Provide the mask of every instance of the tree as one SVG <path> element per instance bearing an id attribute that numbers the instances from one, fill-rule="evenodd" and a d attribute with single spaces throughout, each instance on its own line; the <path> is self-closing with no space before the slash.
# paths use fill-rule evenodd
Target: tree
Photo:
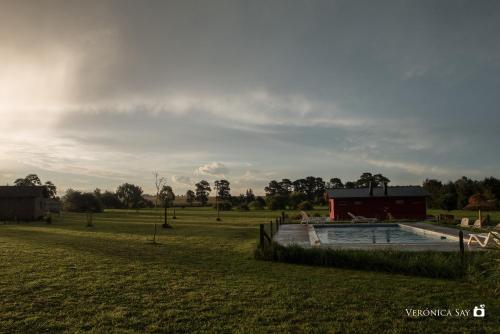
<path id="1" fill-rule="evenodd" d="M 288 202 L 290 209 L 297 209 L 299 204 L 304 201 L 305 201 L 305 194 L 304 194 L 300 192 L 294 192 L 290 194 Z"/>
<path id="2" fill-rule="evenodd" d="M 138 208 L 142 204 L 143 200 L 142 196 L 143 192 L 142 188 L 138 186 L 128 183 L 124 183 L 117 188 L 116 194 L 120 200 L 124 204 L 126 208 Z"/>
<path id="3" fill-rule="evenodd" d="M 293 191 L 296 192 L 301 193 L 305 193 L 306 189 L 306 180 L 304 179 L 299 179 L 297 180 L 296 180 L 292 183 L 293 187 Z"/>
<path id="4" fill-rule="evenodd" d="M 101 212 L 102 208 L 101 204 L 96 197 L 94 193 L 88 192 L 84 193 L 70 189 L 68 189 L 65 195 L 62 199 L 64 210 L 72 212 Z"/>
<path id="5" fill-rule="evenodd" d="M 443 195 L 442 195 L 440 199 L 440 207 L 448 211 L 455 210 L 457 207 L 457 197 L 455 193 L 447 193 Z"/>
<path id="6" fill-rule="evenodd" d="M 41 182 L 39 178 L 36 174 L 30 174 L 23 178 L 19 178 L 14 181 L 14 184 L 17 186 L 40 186 L 41 184 Z"/>
<path id="7" fill-rule="evenodd" d="M 268 196 L 273 196 L 279 193 L 280 189 L 280 185 L 278 181 L 274 180 L 270 181 L 269 185 L 264 188 L 267 197 Z"/>
<path id="8" fill-rule="evenodd" d="M 159 171 L 153 171 L 154 180 L 155 184 L 156 193 L 155 200 L 155 207 L 158 207 L 159 202 L 160 198 L 160 192 L 165 183 L 165 178 L 160 176 L 158 172 Z"/>
<path id="9" fill-rule="evenodd" d="M 172 188 L 171 187 L 167 185 L 163 185 L 159 193 L 159 199 L 161 202 L 162 203 L 167 203 L 168 206 L 171 206 L 173 203 L 175 199 L 175 195 Z"/>
<path id="10" fill-rule="evenodd" d="M 196 195 L 195 194 L 192 190 L 188 190 L 186 193 L 186 201 L 191 207 L 193 204 L 193 203 L 195 200 Z"/>
<path id="11" fill-rule="evenodd" d="M 232 199 L 231 198 L 230 189 L 230 185 L 229 181 L 222 179 L 224 180 L 218 180 L 214 182 L 215 187 L 216 191 L 216 195 L 219 199 L 224 201 Z"/>
<path id="12" fill-rule="evenodd" d="M 102 204 L 103 207 L 107 209 L 118 209 L 123 208 L 123 204 L 115 193 L 110 191 L 105 191 L 104 193 L 100 193 L 100 197 L 99 195 L 98 198 Z"/>
<path id="13" fill-rule="evenodd" d="M 429 208 L 438 208 L 440 203 L 439 202 L 441 197 L 443 193 L 443 186 L 442 182 L 434 179 L 426 179 L 423 183 L 423 188 L 427 191 L 429 192 L 430 196 L 428 199 L 427 203 Z"/>
<path id="14" fill-rule="evenodd" d="M 340 188 L 344 188 L 344 184 L 342 182 L 340 178 L 331 178 L 330 181 L 330 187 L 335 189 Z"/>
<path id="15" fill-rule="evenodd" d="M 455 181 L 455 188 L 457 196 L 457 204 L 458 208 L 464 208 L 468 203 L 468 199 L 473 195 L 479 191 L 479 187 L 476 180 L 474 181 L 464 176 L 463 177 Z"/>
<path id="16" fill-rule="evenodd" d="M 279 196 L 271 196 L 266 198 L 266 204 L 268 209 L 273 210 L 282 210 L 286 208 L 287 200 L 285 197 Z"/>
<path id="17" fill-rule="evenodd" d="M 56 186 L 50 181 L 46 181 L 44 185 L 44 192 L 46 197 L 49 198 L 55 199 L 56 198 L 57 190 Z"/>
<path id="18" fill-rule="evenodd" d="M 196 201 L 200 202 L 203 207 L 208 201 L 208 196 L 211 190 L 210 186 L 208 182 L 204 180 L 201 181 L 195 184 L 196 189 L 195 191 L 195 195 Z"/>
<path id="19" fill-rule="evenodd" d="M 345 188 L 347 189 L 351 189 L 356 188 L 356 183 L 351 181 L 349 181 L 345 183 Z"/>
<path id="20" fill-rule="evenodd" d="M 255 200 L 255 196 L 252 189 L 250 188 L 251 189 L 247 189 L 245 195 L 245 202 L 248 204 L 254 201 Z"/>

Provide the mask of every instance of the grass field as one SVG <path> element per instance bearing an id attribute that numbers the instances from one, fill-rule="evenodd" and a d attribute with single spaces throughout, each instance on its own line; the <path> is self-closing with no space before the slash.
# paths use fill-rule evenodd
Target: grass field
<path id="1" fill-rule="evenodd" d="M 436 216 L 440 214 L 450 214 L 455 216 L 455 218 L 459 219 L 463 217 L 467 217 L 471 219 L 473 224 L 475 219 L 478 219 L 478 211 L 464 210 L 454 210 L 450 211 L 434 209 L 428 209 L 428 213 Z M 491 222 L 500 223 L 500 211 L 483 211 L 481 214 L 483 219 L 485 219 L 487 215 L 490 215 Z"/>
<path id="2" fill-rule="evenodd" d="M 161 223 L 159 213 L 153 210 L 127 211 L 111 211 L 94 215 L 94 227 L 86 227 L 84 215 L 66 213 L 49 225 L 42 222 L 0 225 L 0 333 L 71 332 L 127 333 L 142 332 L 215 332 L 266 333 L 287 332 L 335 333 L 358 332 L 389 333 L 496 332 L 500 320 L 498 296 L 472 282 L 435 279 L 380 273 L 259 261 L 252 258 L 258 236 L 258 223 L 267 222 L 279 213 L 270 211 L 224 212 L 222 222 L 215 222 L 215 210 L 206 208 L 177 209 L 177 220 L 171 220 L 174 229 L 159 230 L 157 246 L 150 243 L 154 222 Z M 441 317 L 411 318 L 404 309 L 470 309 L 479 304 L 486 304 L 487 318 L 463 318 Z"/>

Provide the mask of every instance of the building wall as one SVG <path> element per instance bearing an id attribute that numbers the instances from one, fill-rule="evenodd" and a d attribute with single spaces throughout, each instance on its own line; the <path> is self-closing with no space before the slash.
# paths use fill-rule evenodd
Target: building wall
<path id="1" fill-rule="evenodd" d="M 350 219 L 349 212 L 357 216 L 362 216 L 384 220 L 389 219 L 390 216 L 395 219 L 424 219 L 426 216 L 426 197 L 374 197 L 372 198 L 352 198 L 330 199 L 329 203 L 330 209 L 330 218 L 334 220 L 343 220 Z"/>
<path id="2" fill-rule="evenodd" d="M 31 197 L 23 197 L 19 198 L 0 198 L 0 219 L 5 220 L 13 220 L 17 218 L 19 220 L 32 220 L 37 218 L 43 215 L 43 208 L 44 207 L 40 208 L 40 204 L 37 198 Z"/>

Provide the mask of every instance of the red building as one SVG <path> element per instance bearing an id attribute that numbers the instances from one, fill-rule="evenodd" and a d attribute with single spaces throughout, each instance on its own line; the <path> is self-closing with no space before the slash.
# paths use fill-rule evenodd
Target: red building
<path id="1" fill-rule="evenodd" d="M 419 186 L 403 186 L 389 187 L 385 185 L 382 187 L 375 187 L 346 189 L 344 188 L 327 190 L 330 213 L 331 220 L 351 220 L 350 213 L 356 216 L 361 216 L 383 220 L 390 219 L 425 219 L 426 215 L 426 197 L 430 196 L 426 190 Z"/>

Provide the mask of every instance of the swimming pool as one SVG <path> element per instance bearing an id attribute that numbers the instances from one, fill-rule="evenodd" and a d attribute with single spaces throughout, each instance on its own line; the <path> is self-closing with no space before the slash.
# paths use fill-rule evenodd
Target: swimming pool
<path id="1" fill-rule="evenodd" d="M 375 225 L 371 224 L 360 225 L 355 226 L 351 225 L 321 226 L 315 226 L 314 230 L 320 243 L 324 245 L 351 244 L 426 244 L 447 243 L 456 242 L 447 236 L 434 233 L 429 233 L 424 230 L 411 228 L 403 225 L 395 224 L 379 224 Z"/>

